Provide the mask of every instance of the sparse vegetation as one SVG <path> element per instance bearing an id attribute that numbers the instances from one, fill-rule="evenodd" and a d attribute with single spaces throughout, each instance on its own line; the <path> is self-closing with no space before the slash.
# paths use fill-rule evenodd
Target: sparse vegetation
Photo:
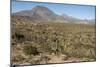
<path id="1" fill-rule="evenodd" d="M 30 57 L 31 56 L 32 58 L 28 58 L 30 60 L 26 61 L 27 62 L 31 63 L 31 64 L 42 64 L 43 63 L 42 60 L 45 61 L 45 63 L 53 63 L 51 62 L 52 60 L 55 61 L 55 64 L 56 62 L 58 60 L 59 62 L 56 63 L 62 62 L 63 63 L 63 62 L 66 62 L 69 61 L 70 58 L 73 58 L 75 59 L 78 58 L 78 60 L 80 60 L 83 61 L 84 58 L 86 62 L 88 58 L 88 61 L 95 60 L 95 57 L 96 57 L 96 46 L 95 46 L 96 44 L 95 43 L 96 41 L 95 41 L 95 26 L 94 25 L 87 25 L 87 24 L 73 24 L 73 23 L 53 23 L 53 22 L 51 22 L 50 23 L 48 22 L 47 24 L 46 22 L 41 22 L 40 24 L 39 22 L 29 22 L 29 21 L 23 21 L 23 20 L 22 21 L 21 20 L 20 21 L 17 19 L 18 18 L 12 17 L 12 24 L 13 26 L 12 26 L 12 47 L 19 49 L 18 48 L 22 48 L 23 49 L 17 50 L 17 52 L 16 52 L 16 49 L 13 49 L 12 54 L 13 54 L 12 57 L 15 60 L 12 60 L 13 63 L 16 63 L 17 62 L 18 64 L 21 64 L 19 62 L 25 62 L 25 60 L 27 60 L 27 57 Z M 21 52 L 21 56 L 19 57 L 19 56 L 13 56 L 13 55 L 16 55 L 16 53 L 19 53 L 20 51 L 23 51 Z M 57 58 L 57 60 L 55 60 L 53 58 L 54 55 Z M 58 59 L 60 59 L 60 57 L 62 57 L 62 60 L 59 61 Z M 38 57 L 38 59 L 35 59 L 36 57 Z M 65 56 L 62 56 L 62 55 L 65 55 Z M 16 20 L 16 22 L 14 20 Z M 45 60 L 43 60 L 44 58 Z M 21 46 L 18 46 L 21 45 Z"/>

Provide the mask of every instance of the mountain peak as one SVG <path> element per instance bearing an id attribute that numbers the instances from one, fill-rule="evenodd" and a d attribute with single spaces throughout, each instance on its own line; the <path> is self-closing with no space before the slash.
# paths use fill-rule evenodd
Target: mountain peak
<path id="1" fill-rule="evenodd" d="M 50 10 L 48 8 L 43 6 L 38 5 L 32 8 L 34 9 L 31 10 L 44 10 L 42 11 L 46 10 Z"/>

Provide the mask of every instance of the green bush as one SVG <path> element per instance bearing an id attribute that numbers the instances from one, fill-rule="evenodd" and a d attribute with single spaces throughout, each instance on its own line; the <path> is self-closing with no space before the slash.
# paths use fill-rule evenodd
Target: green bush
<path id="1" fill-rule="evenodd" d="M 35 47 L 31 45 L 26 45 L 28 46 L 24 46 L 23 50 L 26 55 L 38 55 L 39 53 L 36 47 Z"/>

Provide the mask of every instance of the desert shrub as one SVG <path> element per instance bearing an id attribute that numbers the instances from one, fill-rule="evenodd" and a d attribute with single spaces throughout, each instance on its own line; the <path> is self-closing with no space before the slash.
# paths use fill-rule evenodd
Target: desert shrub
<path id="1" fill-rule="evenodd" d="M 17 42 L 21 42 L 25 41 L 25 36 L 23 34 L 19 33 L 15 33 L 15 35 Z"/>
<path id="2" fill-rule="evenodd" d="M 41 62 L 43 64 L 47 64 L 49 60 L 50 60 L 52 59 L 47 56 L 42 56 L 39 61 L 41 65 Z"/>
<path id="3" fill-rule="evenodd" d="M 36 47 L 35 47 L 31 45 L 28 45 L 24 46 L 23 50 L 26 55 L 38 55 L 39 53 L 39 52 Z"/>
<path id="4" fill-rule="evenodd" d="M 12 45 L 16 45 L 16 43 L 14 42 L 12 42 Z"/>
<path id="5" fill-rule="evenodd" d="M 95 55 L 96 57 L 96 54 L 95 49 L 91 48 L 89 49 L 88 49 L 85 56 L 84 57 L 91 59 L 96 59 Z"/>
<path id="6" fill-rule="evenodd" d="M 20 62 L 26 59 L 21 55 L 16 55 L 18 56 L 14 56 L 12 59 L 13 62 Z"/>
<path id="7" fill-rule="evenodd" d="M 66 59 L 67 61 L 69 57 L 67 56 L 65 56 L 62 60 L 66 61 Z"/>

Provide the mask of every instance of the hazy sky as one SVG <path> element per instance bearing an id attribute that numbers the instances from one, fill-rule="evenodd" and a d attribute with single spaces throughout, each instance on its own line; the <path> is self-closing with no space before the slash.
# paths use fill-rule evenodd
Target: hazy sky
<path id="1" fill-rule="evenodd" d="M 83 5 L 85 6 L 80 5 L 76 5 L 62 4 L 57 4 L 49 3 L 45 3 L 31 2 L 27 2 L 13 1 L 12 4 L 12 12 L 17 12 L 23 10 L 30 10 L 34 7 L 38 5 L 42 6 L 46 6 L 47 7 L 51 10 L 57 14 L 61 15 L 62 14 L 67 14 L 67 15 L 75 17 L 81 19 L 95 19 L 95 6 L 89 6 Z"/>

